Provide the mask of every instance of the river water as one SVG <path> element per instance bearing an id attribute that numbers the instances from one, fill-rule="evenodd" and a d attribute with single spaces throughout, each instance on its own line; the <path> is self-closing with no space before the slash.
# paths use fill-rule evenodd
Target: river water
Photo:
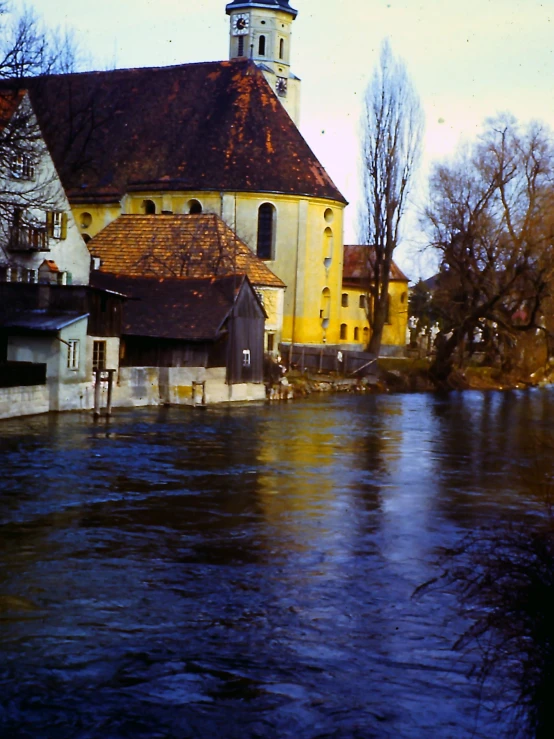
<path id="1" fill-rule="evenodd" d="M 313 398 L 288 404 L 208 409 L 162 409 L 118 410 L 109 425 L 84 414 L 48 415 L 0 423 L 0 737 L 20 739 L 220 738 L 227 739 L 367 739 L 371 737 L 504 737 L 510 688 L 492 680 L 482 689 L 467 672 L 479 655 L 451 648 L 467 624 L 458 614 L 456 596 L 438 589 L 413 597 L 415 587 L 437 574 L 437 550 L 479 526 L 543 515 L 540 494 L 533 484 L 533 471 L 554 414 L 554 391 L 535 390 L 523 392 Z"/>

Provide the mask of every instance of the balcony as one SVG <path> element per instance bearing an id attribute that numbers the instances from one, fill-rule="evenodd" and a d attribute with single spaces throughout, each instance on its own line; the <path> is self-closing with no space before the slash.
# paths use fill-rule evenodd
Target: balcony
<path id="1" fill-rule="evenodd" d="M 9 246 L 9 250 L 13 252 L 46 252 L 50 250 L 46 226 L 37 227 L 33 226 L 21 227 L 13 227 L 10 234 Z"/>

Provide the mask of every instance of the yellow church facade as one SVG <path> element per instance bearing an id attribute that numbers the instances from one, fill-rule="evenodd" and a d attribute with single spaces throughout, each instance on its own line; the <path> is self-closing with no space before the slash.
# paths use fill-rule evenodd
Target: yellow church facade
<path id="1" fill-rule="evenodd" d="M 225 6 L 229 18 L 230 60 L 161 68 L 118 70 L 46 77 L 34 82 L 30 91 L 45 136 L 85 242 L 123 214 L 214 214 L 220 217 L 286 286 L 283 303 L 265 306 L 271 331 L 266 333 L 266 350 L 275 351 L 279 343 L 310 346 L 355 344 L 361 350 L 367 338 L 357 316 L 345 318 L 343 305 L 343 226 L 346 201 L 295 126 L 299 116 L 300 80 L 290 71 L 292 26 L 297 13 L 286 0 L 233 0 Z M 401 328 L 386 332 L 385 339 L 400 340 Z"/>
<path id="2" fill-rule="evenodd" d="M 272 333 L 271 343 L 275 348 L 279 342 L 302 344 L 338 344 L 340 339 L 340 302 L 343 262 L 342 255 L 344 202 L 271 193 L 262 195 L 246 192 L 227 193 L 193 190 L 176 193 L 142 192 L 125 196 L 121 203 L 99 204 L 88 203 L 72 206 L 76 219 L 87 242 L 121 214 L 170 213 L 176 214 L 201 213 L 216 214 L 236 232 L 238 237 L 256 252 L 260 207 L 272 206 L 272 227 L 270 253 L 263 261 L 286 285 L 283 308 L 265 303 L 269 326 L 278 325 L 277 311 L 282 309 L 282 326 Z"/>

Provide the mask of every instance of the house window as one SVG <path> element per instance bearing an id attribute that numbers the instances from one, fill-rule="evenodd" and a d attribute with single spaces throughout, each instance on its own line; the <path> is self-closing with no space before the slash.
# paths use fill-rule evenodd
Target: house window
<path id="1" fill-rule="evenodd" d="M 69 340 L 67 343 L 68 347 L 67 364 L 67 368 L 71 370 L 77 370 L 79 366 L 79 340 Z"/>
<path id="2" fill-rule="evenodd" d="M 242 355 L 242 366 L 245 367 L 250 367 L 251 363 L 251 353 L 249 349 L 244 349 Z"/>
<path id="3" fill-rule="evenodd" d="M 32 180 L 35 176 L 35 169 L 30 157 L 23 155 L 14 155 L 12 159 L 11 168 L 11 173 L 14 178 L 21 179 Z"/>
<path id="4" fill-rule="evenodd" d="M 93 371 L 100 370 L 104 370 L 106 367 L 106 341 L 93 341 L 93 354 L 92 367 Z"/>
<path id="5" fill-rule="evenodd" d="M 347 338 L 347 325 L 343 323 L 340 327 L 340 339 L 342 340 L 346 340 Z"/>
<path id="6" fill-rule="evenodd" d="M 257 255 L 261 259 L 270 260 L 274 258 L 273 252 L 275 223 L 275 209 L 273 205 L 269 203 L 265 203 L 260 206 L 258 213 Z"/>
<path id="7" fill-rule="evenodd" d="M 65 239 L 67 235 L 67 214 L 60 211 L 51 211 L 46 214 L 46 224 L 49 237 L 59 240 Z"/>
<path id="8" fill-rule="evenodd" d="M 343 307 L 348 307 L 349 303 L 349 300 L 347 292 L 342 294 L 341 305 Z"/>
<path id="9" fill-rule="evenodd" d="M 258 54 L 262 56 L 265 56 L 266 50 L 266 37 L 262 34 L 259 38 L 259 43 Z"/>
<path id="10" fill-rule="evenodd" d="M 355 327 L 354 330 L 354 341 L 358 342 L 359 340 L 359 327 Z"/>
<path id="11" fill-rule="evenodd" d="M 62 231 L 62 212 L 55 212 L 51 215 L 53 215 L 53 221 L 52 234 L 53 238 L 60 239 Z"/>

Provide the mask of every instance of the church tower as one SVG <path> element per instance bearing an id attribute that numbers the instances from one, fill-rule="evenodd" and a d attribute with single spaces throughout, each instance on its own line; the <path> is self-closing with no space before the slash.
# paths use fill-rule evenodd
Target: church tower
<path id="1" fill-rule="evenodd" d="M 230 17 L 230 59 L 243 58 L 250 58 L 259 66 L 270 85 L 293 120 L 298 126 L 300 114 L 300 80 L 290 71 L 292 23 L 298 14 L 289 4 L 289 0 L 232 0 L 226 7 L 226 12 Z"/>

